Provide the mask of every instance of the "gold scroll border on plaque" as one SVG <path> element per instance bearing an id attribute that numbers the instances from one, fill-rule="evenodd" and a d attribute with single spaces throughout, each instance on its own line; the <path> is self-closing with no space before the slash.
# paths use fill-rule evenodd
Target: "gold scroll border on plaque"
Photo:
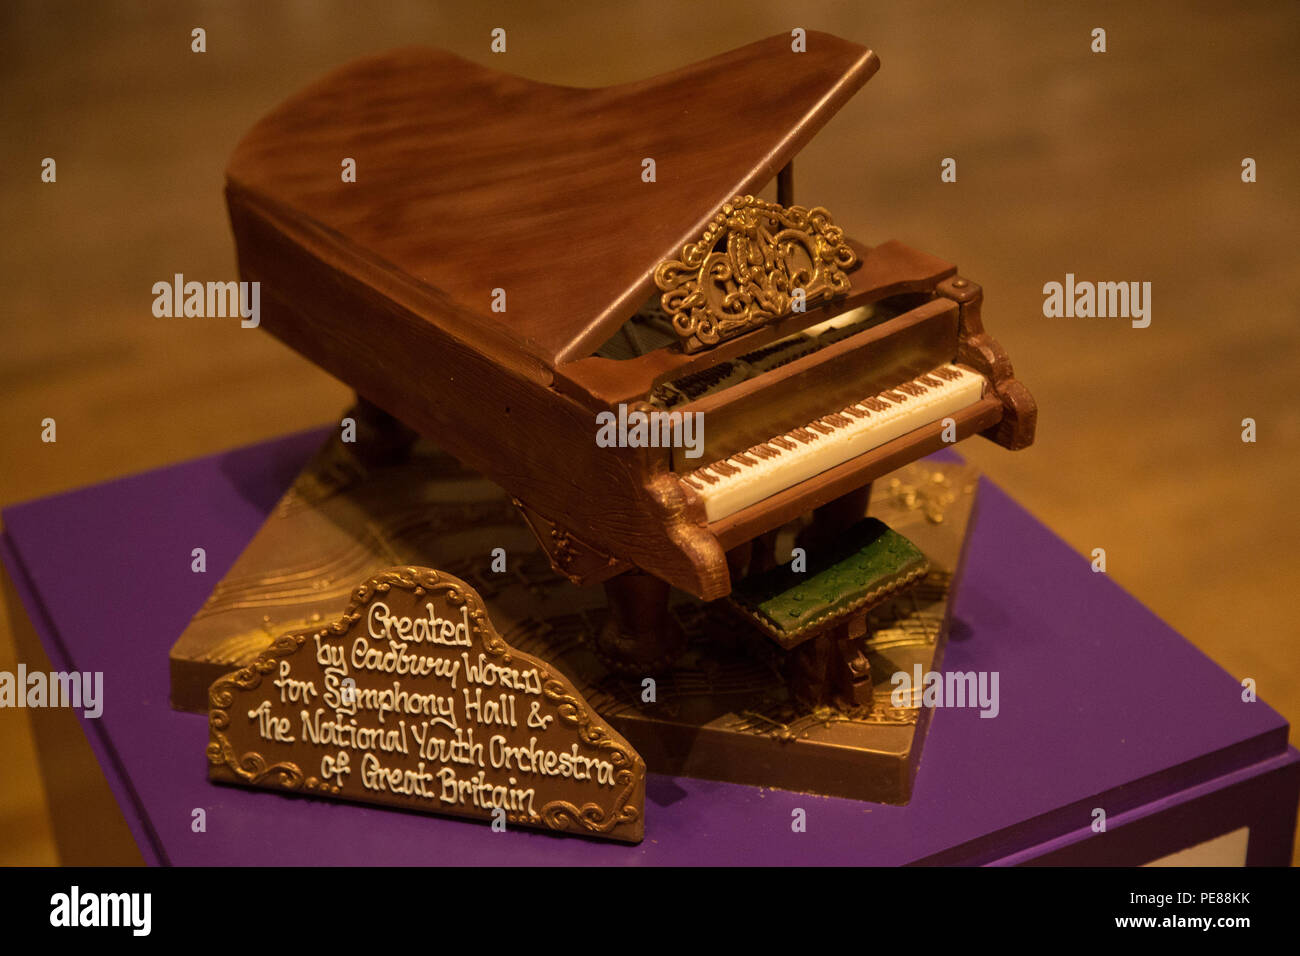
<path id="1" fill-rule="evenodd" d="M 709 223 L 699 241 L 684 245 L 681 260 L 666 260 L 655 269 L 654 280 L 662 293 L 661 304 L 670 317 L 683 348 L 687 353 L 698 352 L 791 313 L 796 289 L 803 290 L 805 307 L 847 294 L 851 285 L 846 273 L 859 259 L 824 207 L 784 206 L 749 195 L 733 197 Z"/>
<path id="2" fill-rule="evenodd" d="M 607 834 L 622 824 L 636 825 L 642 813 L 629 799 L 645 776 L 644 762 L 621 738 L 597 719 L 568 679 L 554 672 L 544 661 L 510 647 L 492 625 L 483 602 L 471 585 L 451 575 L 426 568 L 406 567 L 386 570 L 369 578 L 354 591 L 349 606 L 338 620 L 281 636 L 252 663 L 219 679 L 210 689 L 208 761 L 216 772 L 228 774 L 227 780 L 266 788 L 328 796 L 339 795 L 341 787 L 305 774 L 297 764 L 285 761 L 269 765 L 261 753 L 250 751 L 238 756 L 225 733 L 237 692 L 257 689 L 265 676 L 276 671 L 279 660 L 293 656 L 314 635 L 341 637 L 363 618 L 363 609 L 376 597 L 396 587 L 412 591 L 416 597 L 442 593 L 451 607 L 468 606 L 468 620 L 486 655 L 505 665 L 518 660 L 538 669 L 543 696 L 555 705 L 557 714 L 588 745 L 605 752 L 616 769 L 616 783 L 623 786 L 608 811 L 596 802 L 579 807 L 570 801 L 552 800 L 537 813 L 544 827 L 561 832 Z M 506 814 L 509 822 L 538 825 L 523 814 Z"/>

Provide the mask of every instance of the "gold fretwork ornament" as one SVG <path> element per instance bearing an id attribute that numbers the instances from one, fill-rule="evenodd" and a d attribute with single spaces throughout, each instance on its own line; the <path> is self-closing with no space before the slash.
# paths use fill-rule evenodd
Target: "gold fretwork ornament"
<path id="1" fill-rule="evenodd" d="M 791 313 L 796 289 L 802 289 L 807 307 L 848 293 L 850 284 L 846 271 L 859 261 L 825 208 L 787 207 L 748 195 L 733 197 L 710 222 L 699 241 L 685 245 L 681 260 L 667 260 L 656 267 L 655 280 L 662 293 L 661 302 L 688 353 L 705 349 Z"/>

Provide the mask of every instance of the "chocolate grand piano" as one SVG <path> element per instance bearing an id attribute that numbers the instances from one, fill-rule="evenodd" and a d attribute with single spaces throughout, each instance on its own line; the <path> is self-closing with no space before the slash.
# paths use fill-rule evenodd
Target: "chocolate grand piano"
<path id="1" fill-rule="evenodd" d="M 409 425 L 511 494 L 556 569 L 578 584 L 604 583 L 612 611 L 598 644 L 608 658 L 648 672 L 680 650 L 680 637 L 665 611 L 671 587 L 708 601 L 739 595 L 744 581 L 776 580 L 776 535 L 798 521 L 810 555 L 833 554 L 881 545 L 882 530 L 862 522 L 871 481 L 950 442 L 979 434 L 1013 450 L 1033 442 L 1036 406 L 1003 351 L 983 329 L 981 288 L 946 262 L 893 240 L 869 248 L 845 236 L 824 209 L 795 206 L 791 158 L 879 66 L 870 49 L 814 32 L 800 53 L 781 35 L 649 80 L 601 89 L 572 89 L 531 82 L 432 49 L 403 49 L 353 62 L 294 96 L 259 122 L 237 147 L 228 169 L 227 195 L 243 279 L 262 283 L 262 326 L 356 390 L 374 433 L 401 439 Z M 835 628 L 766 628 L 785 647 L 802 649 L 805 692 L 860 700 L 865 676 L 851 642 L 861 637 L 860 615 L 827 613 Z M 596 442 L 598 416 L 621 408 L 675 422 L 702 413 L 703 449 L 609 446 Z M 866 585 L 904 586 L 918 568 L 896 554 Z M 737 604 L 762 625 L 765 596 L 752 590 Z M 871 595 L 863 591 L 838 610 L 862 609 Z M 776 202 L 755 195 L 776 180 Z M 339 174 L 348 159 L 355 163 L 355 183 Z"/>

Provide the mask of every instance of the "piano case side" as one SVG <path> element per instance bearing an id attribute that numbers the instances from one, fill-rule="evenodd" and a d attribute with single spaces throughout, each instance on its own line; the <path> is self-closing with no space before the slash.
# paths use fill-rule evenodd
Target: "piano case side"
<path id="1" fill-rule="evenodd" d="M 531 367 L 524 356 L 491 353 L 491 345 L 458 339 L 424 314 L 436 305 L 398 284 L 386 273 L 372 270 L 334 237 L 283 218 L 231 187 L 227 194 L 242 280 L 263 282 L 262 326 L 286 344 L 549 519 L 557 521 L 600 551 L 635 565 L 681 589 L 709 600 L 726 595 L 729 583 L 723 552 L 704 528 L 697 506 L 668 472 L 666 449 L 600 448 L 594 440 L 596 423 L 589 409 L 545 384 L 544 370 Z"/>
<path id="2" fill-rule="evenodd" d="M 1010 450 L 1019 450 L 1032 445 L 1036 433 L 1037 413 L 1036 402 L 1026 386 L 1016 378 L 1008 352 L 984 329 L 981 312 L 983 298 L 981 285 L 960 276 L 954 276 L 941 281 L 936 287 L 937 293 L 958 303 L 960 307 L 959 347 L 956 361 L 977 370 L 988 378 L 1003 408 L 1001 421 L 981 433 L 991 441 Z"/>

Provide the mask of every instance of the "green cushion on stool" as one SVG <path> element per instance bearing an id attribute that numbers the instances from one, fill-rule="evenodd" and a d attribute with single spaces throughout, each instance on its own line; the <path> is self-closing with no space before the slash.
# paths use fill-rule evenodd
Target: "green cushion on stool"
<path id="1" fill-rule="evenodd" d="M 810 556 L 807 571 L 800 573 L 785 565 L 746 578 L 734 585 L 730 598 L 735 606 L 782 646 L 791 647 L 839 622 L 852 612 L 868 609 L 919 580 L 930 567 L 924 555 L 907 539 L 877 519 L 867 518 L 846 530 L 829 553 Z"/>

